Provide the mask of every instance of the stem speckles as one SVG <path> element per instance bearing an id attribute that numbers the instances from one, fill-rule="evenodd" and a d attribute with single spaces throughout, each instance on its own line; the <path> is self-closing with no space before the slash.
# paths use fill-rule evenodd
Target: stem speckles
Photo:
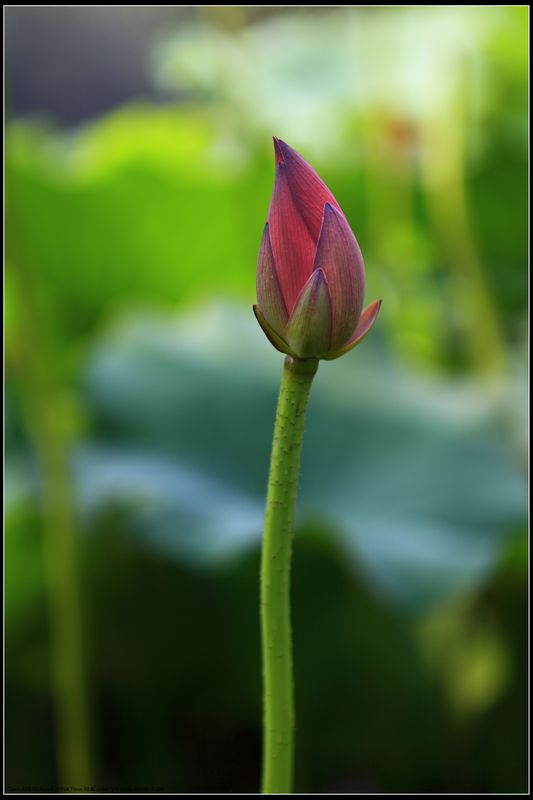
<path id="1" fill-rule="evenodd" d="M 317 359 L 298 360 L 288 356 L 285 361 L 278 402 L 272 449 L 267 497 L 261 569 L 261 615 L 263 648 L 264 720 L 263 793 L 288 793 L 292 791 L 294 711 L 293 705 L 292 649 L 290 619 L 290 566 L 292 543 L 292 531 L 306 408 L 312 380 L 318 366 Z"/>

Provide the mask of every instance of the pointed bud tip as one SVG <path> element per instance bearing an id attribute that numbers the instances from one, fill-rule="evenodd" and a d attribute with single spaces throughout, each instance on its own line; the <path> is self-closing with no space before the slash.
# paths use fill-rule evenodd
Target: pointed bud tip
<path id="1" fill-rule="evenodd" d="M 273 139 L 275 152 L 276 164 L 284 163 L 282 148 L 283 143 L 277 136 L 273 136 Z"/>

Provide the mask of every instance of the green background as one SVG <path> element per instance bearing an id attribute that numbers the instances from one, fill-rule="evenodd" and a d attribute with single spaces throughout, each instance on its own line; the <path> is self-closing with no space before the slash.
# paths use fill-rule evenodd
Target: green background
<path id="1" fill-rule="evenodd" d="M 261 688 L 258 610 L 259 549 L 271 434 L 282 362 L 253 319 L 256 258 L 273 182 L 272 134 L 282 137 L 314 166 L 338 199 L 366 257 L 367 301 L 384 298 L 373 333 L 347 357 L 321 364 L 313 389 L 304 446 L 293 569 L 293 617 L 296 693 L 296 792 L 524 792 L 527 787 L 527 553 L 526 458 L 527 396 L 527 8 L 393 7 L 331 9 L 189 9 L 154 34 L 146 59 L 152 84 L 164 97 L 137 97 L 75 124 L 59 125 L 52 110 L 9 116 L 6 144 L 6 788 L 64 788 L 58 698 L 52 691 L 54 614 L 65 614 L 66 597 L 54 606 L 54 562 L 68 558 L 48 534 L 59 524 L 76 542 L 78 561 L 73 583 L 81 597 L 83 654 L 90 723 L 91 785 L 96 788 L 188 792 L 256 792 L 260 780 Z M 82 68 L 73 56 L 61 63 L 62 74 Z M 105 34 L 105 14 L 94 22 Z M 133 9 L 120 9 L 125 24 Z"/>

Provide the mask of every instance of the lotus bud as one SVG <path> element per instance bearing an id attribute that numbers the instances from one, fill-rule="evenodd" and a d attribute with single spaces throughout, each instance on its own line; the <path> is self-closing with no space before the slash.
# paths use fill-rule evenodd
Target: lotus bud
<path id="1" fill-rule="evenodd" d="M 267 337 L 279 351 L 300 359 L 314 358 L 332 360 L 351 350 L 366 336 L 375 321 L 382 301 L 375 300 L 363 311 L 365 275 L 363 258 L 357 241 L 337 201 L 315 171 L 299 154 L 278 138 L 274 137 L 276 172 L 274 188 L 259 252 L 257 270 L 257 304 L 253 308 L 258 321 Z"/>

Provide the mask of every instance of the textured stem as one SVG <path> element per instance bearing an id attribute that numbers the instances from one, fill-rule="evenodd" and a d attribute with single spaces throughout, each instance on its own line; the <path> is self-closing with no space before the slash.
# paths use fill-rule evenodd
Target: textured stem
<path id="1" fill-rule="evenodd" d="M 288 793 L 292 792 L 294 714 L 290 612 L 290 564 L 292 545 L 292 530 L 306 410 L 311 383 L 318 366 L 317 359 L 298 360 L 287 357 L 284 364 L 275 422 L 268 486 L 261 566 L 261 614 L 264 692 L 264 725 L 262 793 Z"/>

